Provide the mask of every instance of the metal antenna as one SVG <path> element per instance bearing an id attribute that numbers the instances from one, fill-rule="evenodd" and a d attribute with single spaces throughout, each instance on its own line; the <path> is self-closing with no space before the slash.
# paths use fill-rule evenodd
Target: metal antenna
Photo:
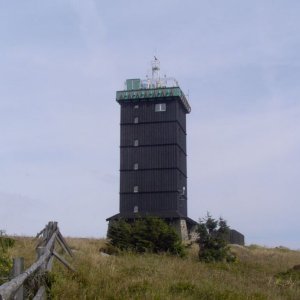
<path id="1" fill-rule="evenodd" d="M 154 56 L 154 60 L 151 62 L 152 66 L 152 79 L 155 80 L 159 80 L 160 78 L 160 61 L 156 58 L 158 57 Z"/>

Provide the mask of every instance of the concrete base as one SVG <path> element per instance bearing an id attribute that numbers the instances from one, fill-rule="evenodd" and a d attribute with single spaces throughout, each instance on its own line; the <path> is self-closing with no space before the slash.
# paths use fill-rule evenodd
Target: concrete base
<path id="1" fill-rule="evenodd" d="M 199 235 L 197 232 L 197 227 L 196 225 L 192 225 L 189 229 L 188 231 L 189 233 L 189 240 L 190 242 L 194 242 L 198 239 Z"/>
<path id="2" fill-rule="evenodd" d="M 176 219 L 169 224 L 174 228 L 181 239 L 182 241 L 189 242 L 194 242 L 198 239 L 197 226 L 194 221 L 194 223 L 187 222 L 187 220 L 185 219 Z"/>
<path id="3" fill-rule="evenodd" d="M 175 230 L 181 239 L 182 241 L 186 241 L 193 242 L 197 240 L 198 236 L 197 229 L 197 225 L 193 223 L 189 223 L 186 219 L 180 218 L 181 219 L 176 219 L 171 222 L 170 223 L 170 224 Z"/>
<path id="4" fill-rule="evenodd" d="M 186 220 L 184 219 L 174 219 L 170 224 L 175 230 L 183 242 L 184 241 L 188 241 L 189 239 L 188 231 L 187 226 Z"/>

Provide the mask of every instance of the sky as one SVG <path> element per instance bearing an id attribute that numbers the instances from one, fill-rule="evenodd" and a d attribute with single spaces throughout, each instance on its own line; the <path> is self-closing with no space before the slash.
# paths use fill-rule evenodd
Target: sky
<path id="1" fill-rule="evenodd" d="M 243 233 L 247 243 L 269 246 L 284 246 L 299 250 L 300 176 L 300 2 L 296 0 L 226 0 L 159 0 L 147 1 L 53 0 L 49 1 L 31 0 L 0 0 L 0 228 L 10 234 L 36 235 L 48 221 L 57 220 L 64 236 L 105 237 L 107 229 L 106 218 L 119 212 L 119 128 L 120 108 L 115 99 L 115 92 L 122 89 L 127 78 L 145 78 L 150 71 L 150 63 L 155 54 L 160 60 L 162 73 L 177 79 L 181 88 L 188 96 L 192 111 L 187 117 L 188 183 L 188 214 L 194 221 L 204 217 L 208 211 L 216 218 L 223 217 L 231 227 Z"/>

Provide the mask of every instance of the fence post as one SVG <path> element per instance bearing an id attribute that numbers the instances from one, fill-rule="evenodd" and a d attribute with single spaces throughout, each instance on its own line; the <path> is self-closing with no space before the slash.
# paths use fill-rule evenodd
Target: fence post
<path id="1" fill-rule="evenodd" d="M 24 270 L 24 258 L 22 257 L 18 257 L 20 258 L 14 258 L 13 261 L 13 272 L 12 272 L 13 277 L 15 277 L 21 274 Z M 22 284 L 15 294 L 13 298 L 15 300 L 23 300 L 24 298 L 24 288 Z"/>
<path id="2" fill-rule="evenodd" d="M 41 247 L 36 248 L 37 258 L 38 260 L 45 252 L 45 247 L 39 246 Z M 46 261 L 41 265 L 40 269 L 43 273 L 45 271 L 47 266 L 47 262 Z"/>
<path id="3" fill-rule="evenodd" d="M 42 283 L 41 282 L 37 293 L 33 299 L 34 300 L 42 300 L 46 299 L 46 290 Z M 39 259 L 45 252 L 46 248 L 41 246 L 36 248 L 37 258 Z M 45 272 L 47 268 L 47 261 L 44 261 L 39 270 L 40 274 L 44 275 Z M 47 230 L 47 233 L 48 237 L 46 238 L 49 238 L 49 230 Z"/>

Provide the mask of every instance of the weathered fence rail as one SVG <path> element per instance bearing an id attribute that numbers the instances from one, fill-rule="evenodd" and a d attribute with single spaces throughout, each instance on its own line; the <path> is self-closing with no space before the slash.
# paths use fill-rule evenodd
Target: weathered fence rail
<path id="1" fill-rule="evenodd" d="M 74 271 L 73 267 L 62 257 L 55 251 L 56 241 L 66 253 L 72 257 L 73 255 L 71 250 L 60 232 L 56 222 L 49 222 L 43 230 L 37 234 L 36 238 L 41 238 L 36 248 L 38 258 L 29 268 L 24 271 L 22 269 L 23 259 L 14 259 L 14 274 L 18 276 L 0 286 L 0 300 L 7 300 L 11 299 L 18 300 L 26 299 L 23 290 L 23 285 L 30 277 L 35 276 L 42 279 L 47 271 L 51 271 L 54 257 L 56 258 L 68 268 L 73 271 Z M 46 299 L 46 289 L 41 280 L 40 281 L 41 282 L 37 292 L 33 298 L 35 300 Z"/>

